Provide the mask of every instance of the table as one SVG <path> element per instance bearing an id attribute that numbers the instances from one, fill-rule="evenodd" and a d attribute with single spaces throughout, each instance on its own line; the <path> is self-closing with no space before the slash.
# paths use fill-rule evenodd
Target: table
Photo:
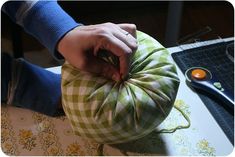
<path id="1" fill-rule="evenodd" d="M 53 118 L 24 109 L 13 107 L 2 107 L 1 111 L 2 119 L 2 139 L 1 137 L 2 150 L 9 155 L 95 155 L 99 154 L 116 156 L 114 155 L 181 155 L 179 156 L 188 155 L 217 155 L 222 156 L 229 155 L 233 150 L 233 146 L 223 132 L 197 94 L 192 91 L 185 83 L 185 78 L 181 71 L 177 68 L 179 77 L 181 81 L 175 104 L 189 117 L 191 124 L 189 128 L 185 129 L 179 129 L 172 133 L 159 133 L 155 132 L 141 139 L 124 144 L 112 145 L 104 145 L 102 153 L 100 150 L 100 145 L 94 142 L 88 141 L 73 134 L 67 118 L 65 116 Z M 186 126 L 188 123 L 179 111 L 173 108 L 169 116 L 156 129 L 156 131 L 167 128 L 169 129 L 181 125 Z M 177 47 L 168 48 L 170 53 L 182 51 L 181 47 L 185 49 L 206 44 L 221 42 L 221 40 L 213 40 L 211 41 L 203 42 Z M 54 67 L 47 70 L 57 73 L 61 73 L 61 67 Z M 227 38 L 226 40 L 232 40 L 232 38 Z"/>
<path id="2" fill-rule="evenodd" d="M 216 155 L 226 155 L 230 154 L 233 150 L 233 146 L 227 138 L 226 136 L 211 114 L 201 100 L 197 94 L 186 85 L 185 80 L 184 74 L 180 70 L 178 66 L 177 67 L 178 74 L 181 82 L 176 100 L 177 103 L 181 103 L 185 111 L 189 116 L 191 121 L 191 125 L 189 129 L 181 130 L 177 131 L 172 134 L 161 134 L 161 138 L 165 141 L 167 155 L 198 155 Z M 167 50 L 171 53 L 182 51 L 182 49 L 188 49 L 201 46 L 226 41 L 230 41 L 234 38 L 227 38 L 225 39 L 219 39 L 191 44 L 183 45 L 175 47 L 169 48 Z M 161 129 L 167 127 L 173 127 L 174 125 L 172 121 L 173 114 L 171 114 L 166 121 L 162 123 L 159 127 Z M 174 123 L 181 123 L 185 123 L 184 120 L 176 117 L 177 120 L 174 121 Z M 171 112 L 175 112 L 174 116 L 177 116 L 177 110 Z M 52 69 L 56 71 L 59 71 L 59 69 Z"/>
<path id="3" fill-rule="evenodd" d="M 186 85 L 185 80 L 184 74 L 180 71 L 179 67 L 177 65 L 177 69 L 179 77 L 181 81 L 177 97 L 177 99 L 183 100 L 184 102 L 185 103 L 189 105 L 191 124 L 192 124 L 190 128 L 192 128 L 185 131 L 185 137 L 187 137 L 191 144 L 196 142 L 200 140 L 200 138 L 204 138 L 203 142 L 207 141 L 210 146 L 214 148 L 214 155 L 227 155 L 233 151 L 233 146 L 229 141 L 224 133 L 212 116 L 197 94 Z M 191 44 L 184 45 L 176 47 L 169 48 L 167 49 L 171 52 L 169 53 L 179 52 L 183 50 L 181 49 L 188 49 L 205 45 L 209 45 L 215 43 L 226 41 L 230 41 L 234 39 L 232 38 L 227 38 L 225 39 L 221 39 L 213 40 Z M 193 130 L 194 127 L 197 131 Z M 173 149 L 173 154 L 175 153 Z"/>

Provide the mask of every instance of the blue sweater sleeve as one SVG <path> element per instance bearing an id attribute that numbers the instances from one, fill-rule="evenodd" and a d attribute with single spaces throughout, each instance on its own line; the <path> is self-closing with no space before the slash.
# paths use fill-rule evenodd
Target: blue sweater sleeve
<path id="1" fill-rule="evenodd" d="M 82 24 L 76 22 L 58 5 L 56 1 L 41 1 L 33 2 L 33 5 L 26 4 L 28 2 L 20 2 L 12 1 L 14 2 L 9 1 L 3 5 L 3 11 L 7 13 L 11 18 L 14 21 L 19 24 L 23 27 L 25 31 L 32 35 L 40 41 L 44 46 L 48 48 L 55 58 L 60 59 L 64 58 L 58 52 L 56 48 L 59 41 L 64 35 L 72 29 Z"/>

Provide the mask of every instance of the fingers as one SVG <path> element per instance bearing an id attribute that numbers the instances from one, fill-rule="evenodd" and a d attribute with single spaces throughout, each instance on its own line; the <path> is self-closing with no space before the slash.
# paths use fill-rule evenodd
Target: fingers
<path id="1" fill-rule="evenodd" d="M 134 52 L 137 48 L 137 42 L 136 38 L 135 38 L 128 32 L 124 30 L 119 27 L 117 27 L 119 28 L 115 30 L 113 34 L 114 36 L 123 42 Z"/>
<path id="2" fill-rule="evenodd" d="M 130 51 L 127 50 L 127 49 L 123 51 L 122 55 L 119 56 L 120 67 L 120 71 L 122 79 L 124 79 L 128 74 L 130 66 L 130 59 L 132 55 L 133 52 L 135 52 L 138 46 L 137 44 L 136 33 L 136 26 L 133 24 L 117 24 L 119 25 L 115 25 L 117 29 L 116 30 L 114 33 L 114 35 L 117 39 L 122 41 L 127 46 L 132 50 Z M 120 49 L 124 48 L 125 47 L 120 47 Z"/>
<path id="3" fill-rule="evenodd" d="M 114 66 L 106 62 L 101 59 L 96 57 L 91 57 L 93 58 L 89 58 L 89 63 L 91 64 L 88 64 L 83 67 L 82 66 L 82 70 L 97 74 L 116 81 L 120 81 L 121 79 L 119 72 Z"/>
<path id="4" fill-rule="evenodd" d="M 128 32 L 135 38 L 136 38 L 136 25 L 132 24 L 118 24 L 119 27 L 124 30 Z"/>
<path id="5" fill-rule="evenodd" d="M 112 79 L 118 81 L 122 78 L 126 78 L 129 70 L 130 60 L 133 52 L 137 49 L 136 32 L 136 26 L 132 24 L 120 24 L 118 25 L 110 23 L 106 23 L 104 24 L 84 26 L 80 26 L 72 30 L 63 37 L 60 41 L 58 45 L 58 49 L 59 51 L 69 63 L 81 70 L 83 70 L 94 73 L 100 74 L 104 76 Z M 119 58 L 119 66 L 116 70 L 113 65 L 107 63 L 96 57 L 96 53 L 102 49 L 104 49 L 115 55 Z"/>
<path id="6" fill-rule="evenodd" d="M 120 27 L 117 25 L 110 23 L 105 24 L 105 26 L 106 30 L 108 28 L 107 32 L 102 34 L 106 34 L 107 35 L 103 35 L 102 40 L 98 40 L 101 42 L 97 48 L 94 49 L 99 50 L 100 48 L 105 49 L 109 51 L 115 55 L 118 56 L 120 65 L 119 70 L 121 77 L 124 78 L 127 76 L 129 69 L 130 63 L 130 59 L 131 55 L 137 48 L 137 40 L 134 38 L 136 30 L 134 29 L 136 29 L 135 25 L 129 24 L 121 24 Z"/>
<path id="7" fill-rule="evenodd" d="M 119 39 L 114 36 L 111 36 L 107 38 L 106 39 L 105 41 L 106 43 L 102 45 L 105 45 L 105 49 L 111 52 L 115 55 L 118 56 L 119 60 L 119 69 L 121 77 L 124 78 L 127 76 L 129 69 L 130 63 L 130 59 L 132 52 L 133 52 L 131 48 L 130 48 L 123 42 Z"/>

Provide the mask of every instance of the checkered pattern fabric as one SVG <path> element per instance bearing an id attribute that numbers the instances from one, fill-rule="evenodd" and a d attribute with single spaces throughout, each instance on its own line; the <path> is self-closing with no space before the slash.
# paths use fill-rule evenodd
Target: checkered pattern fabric
<path id="1" fill-rule="evenodd" d="M 168 52 L 164 47 L 151 37 L 144 33 L 137 31 L 138 49 L 132 58 L 131 63 L 130 74 L 128 80 L 121 82 L 116 82 L 103 77 L 80 71 L 69 64 L 65 63 L 62 68 L 62 99 L 64 109 L 74 131 L 77 135 L 91 139 L 101 143 L 121 143 L 140 138 L 152 132 L 166 117 L 172 108 L 177 92 L 179 84 L 176 69 L 172 61 Z M 104 59 L 114 64 L 115 60 L 111 57 Z"/>

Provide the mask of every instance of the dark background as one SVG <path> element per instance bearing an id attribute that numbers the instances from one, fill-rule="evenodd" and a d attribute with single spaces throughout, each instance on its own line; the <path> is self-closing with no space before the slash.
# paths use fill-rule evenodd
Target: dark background
<path id="1" fill-rule="evenodd" d="M 214 39 L 218 36 L 225 38 L 234 36 L 234 8 L 229 2 L 223 1 L 219 1 L 215 2 L 211 1 L 189 2 L 173 2 L 173 8 L 180 3 L 181 7 L 181 11 L 172 12 L 175 14 L 179 14 L 181 18 L 176 18 L 172 15 L 170 18 L 178 24 L 178 26 L 173 24 L 166 26 L 169 22 L 169 7 L 171 2 L 165 1 L 161 2 L 157 1 L 133 1 L 125 2 L 127 1 L 109 2 L 94 2 L 78 1 L 72 2 L 60 1 L 59 3 L 63 9 L 77 21 L 87 25 L 107 22 L 120 23 L 135 23 L 138 29 L 152 36 L 165 46 L 168 47 L 177 45 L 177 41 L 178 41 L 187 35 L 194 33 L 208 26 L 213 30 L 198 38 L 203 40 Z M 22 42 L 23 52 L 42 49 L 45 48 L 32 37 L 17 27 L 18 32 L 15 37 L 19 42 L 22 38 Z M 12 23 L 6 15 L 2 14 L 1 23 L 1 37 L 10 41 L 12 41 Z M 176 35 L 172 35 L 173 41 L 171 41 L 171 35 L 169 33 L 176 28 Z M 14 30 L 16 30 L 14 26 Z"/>
<path id="2" fill-rule="evenodd" d="M 166 32 L 166 27 L 170 2 L 148 1 L 140 2 L 142 1 L 132 2 L 123 2 L 74 2 L 73 4 L 69 2 L 60 2 L 63 8 L 78 21 L 84 24 L 90 24 L 108 22 L 120 23 L 124 22 L 135 23 L 138 29 L 147 33 L 152 36 L 163 44 L 166 42 L 165 37 Z M 211 27 L 213 32 L 207 35 L 208 39 L 209 37 L 213 38 L 212 34 L 213 35 L 219 35 L 225 37 L 233 36 L 234 18 L 234 11 L 233 7 L 229 2 L 223 1 L 213 2 L 207 1 L 209 2 L 174 2 L 173 6 L 178 4 L 176 3 L 182 3 L 182 10 L 180 22 L 180 28 L 178 37 L 179 39 L 187 35 L 195 32 L 202 29 L 207 26 Z"/>

